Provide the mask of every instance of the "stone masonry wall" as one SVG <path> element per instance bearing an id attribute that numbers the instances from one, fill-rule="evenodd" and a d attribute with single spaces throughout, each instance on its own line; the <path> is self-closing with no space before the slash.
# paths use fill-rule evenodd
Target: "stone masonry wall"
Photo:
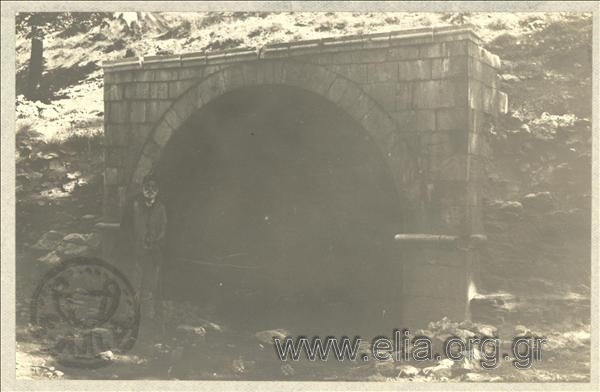
<path id="1" fill-rule="evenodd" d="M 392 118 L 414 162 L 414 171 L 407 182 L 405 191 L 409 201 L 412 226 L 404 231 L 465 236 L 482 233 L 480 191 L 484 161 L 489 152 L 487 137 L 495 116 L 507 110 L 507 96 L 498 91 L 496 78 L 500 59 L 479 47 L 479 40 L 469 29 L 421 29 L 396 36 L 392 33 L 375 35 L 356 39 L 309 41 L 303 43 L 272 45 L 257 51 L 240 50 L 223 53 L 152 57 L 128 60 L 105 66 L 105 113 L 106 155 L 104 216 L 107 221 L 117 221 L 125 199 L 131 191 L 130 182 L 144 144 L 163 115 L 183 93 L 213 73 L 236 64 L 282 59 L 290 63 L 308 63 L 324 67 L 348 79 L 357 85 Z M 412 251 L 404 248 L 402 295 L 410 298 L 407 306 L 429 312 L 437 311 L 433 318 L 448 313 L 465 312 L 470 281 L 476 280 L 477 252 L 424 250 Z M 422 287 L 424 276 L 429 283 Z M 440 303 L 432 305 L 431 297 Z"/>

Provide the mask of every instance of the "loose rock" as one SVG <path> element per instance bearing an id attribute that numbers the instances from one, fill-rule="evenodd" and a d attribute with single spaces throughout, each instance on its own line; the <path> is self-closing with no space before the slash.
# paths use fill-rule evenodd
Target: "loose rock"
<path id="1" fill-rule="evenodd" d="M 42 236 L 33 246 L 34 249 L 41 250 L 52 250 L 56 248 L 60 244 L 65 234 L 57 231 L 51 230 L 42 235 Z"/>

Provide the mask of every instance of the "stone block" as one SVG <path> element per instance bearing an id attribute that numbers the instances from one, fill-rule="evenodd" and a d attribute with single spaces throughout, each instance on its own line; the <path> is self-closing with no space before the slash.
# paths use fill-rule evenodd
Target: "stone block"
<path id="1" fill-rule="evenodd" d="M 309 63 L 325 65 L 327 65 L 335 63 L 334 58 L 335 53 L 330 53 L 322 52 L 318 54 L 304 55 L 300 57 L 305 61 Z"/>
<path id="2" fill-rule="evenodd" d="M 113 167 L 106 167 L 104 173 L 104 184 L 107 185 L 117 185 L 119 182 L 119 171 L 117 168 Z"/>
<path id="3" fill-rule="evenodd" d="M 384 82 L 390 82 L 398 80 L 398 63 L 376 63 L 372 64 L 367 64 L 367 79 L 369 83 Z"/>
<path id="4" fill-rule="evenodd" d="M 493 114 L 495 108 L 494 106 L 496 94 L 496 90 L 492 89 L 492 88 L 482 84 L 481 89 L 481 95 L 480 102 L 481 106 L 480 109 L 487 113 Z"/>
<path id="5" fill-rule="evenodd" d="M 367 64 L 339 64 L 328 67 L 334 72 L 346 77 L 354 82 L 362 84 L 367 82 Z"/>
<path id="6" fill-rule="evenodd" d="M 377 50 L 363 50 L 351 52 L 352 56 L 353 63 L 381 63 L 386 61 L 387 55 L 387 50 L 383 49 Z"/>
<path id="7" fill-rule="evenodd" d="M 386 59 L 388 61 L 395 61 L 410 60 L 415 59 L 419 57 L 419 50 L 417 46 L 399 46 L 401 47 L 396 47 L 388 49 Z"/>
<path id="8" fill-rule="evenodd" d="M 157 81 L 161 81 L 165 82 L 174 81 L 179 79 L 179 69 L 177 68 L 173 68 L 169 69 L 158 69 L 154 70 L 155 76 L 154 80 Z"/>
<path id="9" fill-rule="evenodd" d="M 103 217 L 114 221 L 118 221 L 121 217 L 119 213 L 119 204 L 118 187 L 114 185 L 104 185 L 103 202 Z"/>
<path id="10" fill-rule="evenodd" d="M 454 181 L 438 180 L 433 183 L 433 190 L 432 190 L 429 202 L 437 206 L 465 206 L 469 205 L 468 183 L 466 180 Z"/>
<path id="11" fill-rule="evenodd" d="M 443 57 L 447 57 L 445 52 L 443 43 L 433 43 L 431 44 L 421 45 L 419 48 L 419 57 L 422 58 Z"/>
<path id="12" fill-rule="evenodd" d="M 432 152 L 427 152 L 432 149 L 422 151 L 420 159 L 422 164 L 424 178 L 433 181 L 465 181 L 468 177 L 468 157 L 466 153 L 462 154 L 448 155 L 447 152 L 451 149 L 446 145 L 435 148 Z"/>
<path id="13" fill-rule="evenodd" d="M 496 91 L 496 95 L 495 96 L 493 113 L 496 115 L 503 114 L 507 114 L 508 112 L 508 97 L 506 93 L 500 91 Z"/>
<path id="14" fill-rule="evenodd" d="M 466 163 L 467 181 L 473 181 L 478 182 L 486 180 L 486 173 L 485 169 L 486 165 L 486 161 L 490 158 L 479 155 L 469 155 Z"/>
<path id="15" fill-rule="evenodd" d="M 464 40 L 458 41 L 452 41 L 435 43 L 431 44 L 421 45 L 419 48 L 419 57 L 424 58 L 435 58 L 466 55 L 468 54 L 468 42 L 470 41 Z"/>
<path id="16" fill-rule="evenodd" d="M 154 123 L 160 119 L 165 112 L 171 105 L 171 101 L 163 100 L 153 100 L 149 101 L 146 101 L 146 112 L 147 122 Z"/>
<path id="17" fill-rule="evenodd" d="M 326 96 L 331 102 L 337 103 L 342 97 L 347 87 L 348 82 L 344 78 L 337 77 L 331 85 L 329 89 L 326 94 Z"/>
<path id="18" fill-rule="evenodd" d="M 467 150 L 467 135 L 466 131 L 419 131 L 421 150 L 425 157 L 443 160 L 458 154 L 466 154 Z"/>
<path id="19" fill-rule="evenodd" d="M 473 79 L 483 83 L 483 84 L 495 89 L 499 86 L 498 79 L 498 74 L 496 70 L 490 66 L 484 63 L 477 58 L 469 57 L 468 64 L 468 74 L 470 79 Z"/>
<path id="20" fill-rule="evenodd" d="M 484 113 L 482 110 L 468 109 L 469 125 L 469 131 L 476 133 L 489 133 L 494 127 L 494 119 L 492 115 L 488 113 Z"/>
<path id="21" fill-rule="evenodd" d="M 116 101 L 114 102 L 110 102 L 109 106 L 110 108 L 109 116 L 105 117 L 105 122 L 109 124 L 124 124 L 129 122 L 130 107 L 131 103 L 127 101 Z"/>
<path id="22" fill-rule="evenodd" d="M 304 87 L 306 82 L 310 76 L 310 72 L 305 71 L 307 66 L 299 63 L 290 63 L 285 65 L 285 72 L 283 76 L 283 81 L 285 84 L 302 88 Z"/>
<path id="23" fill-rule="evenodd" d="M 153 160 L 153 162 L 158 162 L 161 154 L 162 148 L 163 147 L 159 145 L 152 139 L 145 144 L 143 151 L 143 154 Z"/>
<path id="24" fill-rule="evenodd" d="M 468 86 L 468 107 L 474 109 L 483 110 L 482 105 L 483 84 L 479 81 L 475 80 L 470 80 Z"/>
<path id="25" fill-rule="evenodd" d="M 205 104 L 209 102 L 214 98 L 220 95 L 224 92 L 225 87 L 220 73 L 217 73 L 212 76 L 206 79 L 197 86 L 196 90 L 197 98 Z"/>
<path id="26" fill-rule="evenodd" d="M 281 61 L 272 61 L 272 71 L 267 77 L 267 83 L 279 84 L 285 82 L 285 77 L 286 65 Z"/>
<path id="27" fill-rule="evenodd" d="M 391 154 L 388 154 L 387 160 L 389 166 L 392 170 L 392 174 L 395 186 L 400 195 L 405 195 L 407 188 L 411 182 L 414 182 L 415 168 L 414 162 L 408 150 L 409 145 L 408 134 L 403 132 L 398 132 L 398 141 L 390 150 Z"/>
<path id="28" fill-rule="evenodd" d="M 241 67 L 235 65 L 225 69 L 222 73 L 225 87 L 228 91 L 237 88 L 241 87 L 245 85 L 245 83 Z"/>
<path id="29" fill-rule="evenodd" d="M 359 96 L 354 97 L 350 94 L 345 95 L 340 103 L 341 103 L 342 107 L 347 108 L 347 112 L 355 119 L 361 119 L 372 109 L 375 104 L 374 100 L 368 95 L 364 91 L 357 95 Z M 348 101 L 352 98 L 352 102 Z"/>
<path id="30" fill-rule="evenodd" d="M 105 85 L 104 88 L 104 100 L 107 101 L 114 101 L 123 100 L 124 98 L 124 92 L 125 88 L 124 85 L 115 84 L 111 84 L 109 85 Z"/>
<path id="31" fill-rule="evenodd" d="M 133 83 L 125 85 L 125 99 L 133 100 L 134 99 L 148 99 L 150 96 L 150 83 Z"/>
<path id="32" fill-rule="evenodd" d="M 130 101 L 129 104 L 130 113 L 129 120 L 132 123 L 146 123 L 146 101 Z"/>
<path id="33" fill-rule="evenodd" d="M 356 56 L 353 52 L 349 51 L 344 51 L 346 52 L 335 52 L 330 54 L 330 61 L 327 63 L 336 64 L 349 64 L 356 63 L 355 56 Z M 364 63 L 369 61 L 362 61 L 358 61 Z"/>
<path id="34" fill-rule="evenodd" d="M 105 83 L 106 81 L 107 76 L 111 82 L 114 83 L 129 83 L 135 81 L 135 73 L 138 71 L 117 71 L 115 72 L 106 73 L 105 76 Z"/>
<path id="35" fill-rule="evenodd" d="M 395 83 L 396 97 L 396 102 L 395 109 L 399 111 L 406 110 L 410 110 L 412 107 L 412 84 L 403 82 Z"/>
<path id="36" fill-rule="evenodd" d="M 467 76 L 467 56 L 452 56 L 454 57 L 439 58 L 435 58 L 431 60 L 432 68 L 432 73 L 431 75 L 432 79 L 436 79 L 449 78 L 460 76 Z"/>
<path id="37" fill-rule="evenodd" d="M 307 68 L 304 72 L 305 74 L 304 87 L 310 91 L 323 96 L 326 96 L 327 92 L 335 79 L 339 77 L 336 73 L 330 72 L 320 68 L 315 70 Z"/>
<path id="38" fill-rule="evenodd" d="M 270 61 L 265 61 L 263 60 L 258 62 L 257 66 L 256 79 L 256 83 L 259 85 L 263 84 L 267 84 L 268 76 L 268 75 L 272 69 L 272 62 Z"/>
<path id="39" fill-rule="evenodd" d="M 257 83 L 257 72 L 258 64 L 256 63 L 252 63 L 250 64 L 245 64 L 241 65 L 241 69 L 246 86 L 247 85 L 256 85 Z"/>
<path id="40" fill-rule="evenodd" d="M 104 129 L 105 127 L 105 134 L 107 146 L 114 147 L 118 147 L 127 145 L 128 141 L 129 133 L 129 129 L 126 125 L 122 124 L 110 124 L 106 123 Z"/>
<path id="41" fill-rule="evenodd" d="M 139 152 L 146 141 L 147 140 L 153 125 L 149 124 L 130 124 L 129 127 L 130 131 L 130 135 L 128 147 L 130 148 L 130 151 L 135 157 L 138 151 Z"/>
<path id="42" fill-rule="evenodd" d="M 103 114 L 105 127 L 109 121 L 111 117 L 111 105 L 110 101 L 108 101 L 104 100 L 103 105 Z"/>
<path id="43" fill-rule="evenodd" d="M 168 99 L 169 97 L 169 86 L 168 82 L 158 82 L 156 83 L 151 83 L 149 86 L 149 98 L 154 99 Z"/>
<path id="44" fill-rule="evenodd" d="M 488 135 L 487 133 L 482 133 L 470 132 L 468 135 L 468 150 L 469 154 L 490 157 L 492 153 L 491 148 L 489 144 Z"/>
<path id="45" fill-rule="evenodd" d="M 178 129 L 197 109 L 196 105 L 197 99 L 194 91 L 194 94 L 186 94 L 185 98 L 180 100 L 172 107 L 176 113 L 180 121 L 178 126 L 175 126 L 175 123 L 170 125 L 174 125 L 173 129 Z"/>
<path id="46" fill-rule="evenodd" d="M 493 54 L 482 47 L 478 45 L 473 42 L 468 42 L 468 52 L 469 56 L 473 57 L 486 64 L 498 70 L 501 66 L 501 62 L 498 56 Z"/>
<path id="47" fill-rule="evenodd" d="M 413 108 L 417 109 L 432 108 L 457 107 L 464 107 L 467 103 L 467 88 L 463 81 L 445 80 L 437 80 L 421 81 L 415 82 L 413 89 Z"/>
<path id="48" fill-rule="evenodd" d="M 396 85 L 392 83 L 382 83 L 377 83 L 369 84 L 364 86 L 365 91 L 386 110 L 392 111 L 396 109 Z"/>
<path id="49" fill-rule="evenodd" d="M 480 47 L 479 55 L 482 61 L 487 64 L 496 69 L 500 69 L 501 65 L 501 63 L 500 59 L 497 55 L 493 54 L 485 49 L 481 48 Z"/>
<path id="50" fill-rule="evenodd" d="M 382 111 L 375 107 L 367 113 L 361 120 L 361 124 L 383 151 L 387 151 L 398 141 L 399 137 L 396 131 L 395 123 Z"/>
<path id="51" fill-rule="evenodd" d="M 182 95 L 183 93 L 193 85 L 193 81 L 189 80 L 184 80 L 180 81 L 173 81 L 168 83 L 169 87 L 169 98 L 171 99 L 175 99 Z"/>
<path id="52" fill-rule="evenodd" d="M 357 109 L 357 100 L 362 99 L 365 94 L 363 90 L 353 86 L 349 86 L 349 87 L 338 102 L 339 107 L 343 109 L 347 113 L 354 118 L 360 120 L 361 117 L 358 117 L 357 113 L 352 112 Z"/>
<path id="53" fill-rule="evenodd" d="M 440 206 L 439 211 L 440 223 L 435 226 L 439 227 L 441 233 L 448 233 L 456 235 L 459 235 L 467 230 L 467 207 L 463 205 L 455 206 L 449 205 L 451 206 Z"/>
<path id="54" fill-rule="evenodd" d="M 467 131 L 468 127 L 468 116 L 466 108 L 457 107 L 455 108 L 444 108 L 436 110 L 436 129 L 439 131 L 456 130 L 460 130 Z"/>
<path id="55" fill-rule="evenodd" d="M 173 133 L 173 129 L 169 123 L 163 120 L 156 128 L 153 135 L 153 139 L 159 147 L 165 146 L 170 139 Z"/>
<path id="56" fill-rule="evenodd" d="M 183 119 L 179 117 L 179 116 L 175 108 L 176 107 L 173 107 L 166 112 L 163 118 L 163 120 L 167 122 L 170 126 L 173 129 L 177 129 L 182 125 L 183 121 Z"/>
<path id="57" fill-rule="evenodd" d="M 397 64 L 399 65 L 398 72 L 398 80 L 404 81 L 419 80 L 424 80 L 431 79 L 431 60 L 412 60 L 410 61 L 402 61 Z"/>
<path id="58" fill-rule="evenodd" d="M 150 158 L 144 155 L 142 155 L 139 160 L 136 167 L 132 180 L 133 183 L 136 184 L 141 185 L 144 176 L 151 172 L 154 166 L 154 161 Z"/>
<path id="59" fill-rule="evenodd" d="M 137 82 L 151 82 L 155 80 L 155 78 L 156 74 L 154 70 L 140 70 L 135 73 L 134 77 L 134 81 Z"/>
<path id="60" fill-rule="evenodd" d="M 104 162 L 109 163 L 117 167 L 122 167 L 124 159 L 124 147 L 117 145 L 106 145 L 104 149 Z"/>
<path id="61" fill-rule="evenodd" d="M 198 79 L 202 78 L 203 74 L 203 67 L 185 67 L 187 68 L 182 68 L 178 70 L 178 80 L 197 79 Z"/>
<path id="62" fill-rule="evenodd" d="M 435 110 L 415 110 L 416 116 L 416 130 L 421 131 L 434 131 L 436 128 L 436 115 Z"/>
<path id="63" fill-rule="evenodd" d="M 416 111 L 410 110 L 406 111 L 393 112 L 393 116 L 396 121 L 399 130 L 403 132 L 413 132 L 417 130 L 417 124 L 416 117 L 417 119 Z"/>
<path id="64" fill-rule="evenodd" d="M 444 56 L 468 56 L 468 46 L 469 40 L 457 40 L 455 41 L 448 41 L 443 43 Z"/>

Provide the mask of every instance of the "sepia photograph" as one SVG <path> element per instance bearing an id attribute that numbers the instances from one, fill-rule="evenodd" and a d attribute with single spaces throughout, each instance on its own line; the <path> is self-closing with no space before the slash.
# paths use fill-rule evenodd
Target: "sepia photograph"
<path id="1" fill-rule="evenodd" d="M 67 381 L 98 390 L 177 390 L 180 381 L 222 382 L 217 389 L 326 389 L 409 388 L 425 384 L 438 391 L 457 383 L 465 388 L 502 390 L 560 385 L 590 391 L 598 387 L 597 293 L 598 155 L 598 2 L 580 2 L 580 8 L 557 10 L 514 5 L 515 11 L 469 7 L 469 2 L 429 2 L 404 7 L 400 2 L 365 2 L 331 5 L 307 2 L 227 2 L 172 2 L 138 3 L 69 7 L 69 2 L 10 2 L 11 10 L 2 9 L 2 24 L 10 23 L 11 39 L 2 39 L 3 73 L 13 78 L 2 82 L 2 267 L 3 329 L 10 324 L 13 332 L 2 337 L 3 390 L 53 390 Z M 209 382 L 197 388 L 215 390 Z"/>

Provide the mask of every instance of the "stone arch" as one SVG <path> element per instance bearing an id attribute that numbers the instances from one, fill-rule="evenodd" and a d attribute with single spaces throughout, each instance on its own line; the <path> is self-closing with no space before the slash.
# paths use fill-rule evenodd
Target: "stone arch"
<path id="1" fill-rule="evenodd" d="M 261 85 L 283 85 L 303 89 L 321 96 L 341 108 L 362 127 L 378 147 L 392 174 L 399 195 L 403 195 L 402 187 L 410 180 L 412 163 L 403 133 L 399 131 L 396 123 L 384 109 L 355 82 L 322 66 L 308 63 L 285 60 L 261 60 L 250 63 L 237 64 L 212 73 L 189 88 L 167 109 L 149 135 L 143 147 L 134 169 L 129 187 L 139 187 L 143 178 L 159 161 L 163 148 L 168 142 L 173 134 L 198 110 L 216 98 L 226 93 L 240 88 Z"/>

